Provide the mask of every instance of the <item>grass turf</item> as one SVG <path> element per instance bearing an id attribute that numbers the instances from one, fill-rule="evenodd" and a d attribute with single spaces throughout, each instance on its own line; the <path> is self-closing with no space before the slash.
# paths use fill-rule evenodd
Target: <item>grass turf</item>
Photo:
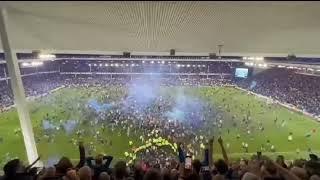
<path id="1" fill-rule="evenodd" d="M 197 96 L 211 102 L 223 112 L 223 125 L 221 133 L 225 146 L 229 145 L 226 149 L 231 158 L 247 157 L 256 152 L 261 150 L 261 144 L 266 145 L 267 139 L 275 148 L 275 152 L 271 152 L 268 148 L 262 153 L 273 157 L 282 153 L 287 159 L 307 158 L 308 150 L 319 154 L 320 150 L 320 135 L 319 131 L 320 124 L 314 121 L 314 120 L 299 113 L 291 111 L 279 105 L 269 105 L 265 101 L 247 93 L 230 87 L 218 87 L 214 88 L 210 87 L 191 88 L 179 87 L 161 88 L 163 92 L 173 95 L 183 88 L 186 94 Z M 41 127 L 41 120 L 48 114 L 55 115 L 57 120 L 83 120 L 90 117 L 85 117 L 85 112 L 84 105 L 89 99 L 94 98 L 98 99 L 102 97 L 105 91 L 123 96 L 125 90 L 112 87 L 107 89 L 93 88 L 88 89 L 82 88 L 65 88 L 45 97 L 29 103 L 30 112 L 36 138 L 43 139 L 43 131 Z M 15 129 L 19 128 L 19 122 L 16 110 L 14 109 L 0 114 L 0 136 L 3 140 L 0 144 L 0 158 L 2 166 L 9 158 L 18 157 L 24 160 L 26 159 L 26 155 L 21 133 L 14 134 Z M 105 153 L 113 155 L 117 159 L 124 159 L 124 152 L 129 151 L 131 148 L 127 142 L 133 141 L 135 145 L 140 145 L 138 135 L 128 138 L 125 134 L 125 130 L 116 129 L 113 133 L 108 127 L 102 136 L 112 140 L 112 146 L 100 143 L 90 136 L 82 138 L 87 145 L 91 142 L 97 145 L 96 153 Z M 75 134 L 67 135 L 64 131 L 60 130 L 57 134 L 53 143 L 43 140 L 37 143 L 38 150 L 44 160 L 50 157 L 56 157 L 67 156 L 73 159 L 78 159 L 78 148 L 68 140 L 77 136 Z M 254 127 L 249 135 L 244 125 L 239 124 L 243 118 L 249 114 L 251 118 L 250 126 Z M 221 157 L 220 149 L 215 140 L 214 147 L 215 158 Z M 220 135 L 216 127 L 208 127 L 210 134 L 216 137 Z M 247 143 L 248 147 L 249 153 L 245 153 L 241 143 Z M 232 116 L 236 117 L 237 124 L 235 128 L 232 124 Z M 259 122 L 263 124 L 264 131 L 257 130 Z M 288 142 L 288 136 L 291 131 L 293 140 Z M 83 126 L 80 128 L 88 128 L 88 126 Z M 305 134 L 310 134 L 309 138 Z M 273 121 L 277 118 L 277 122 Z M 240 138 L 236 137 L 240 134 Z M 230 130 L 228 134 L 227 129 Z"/>

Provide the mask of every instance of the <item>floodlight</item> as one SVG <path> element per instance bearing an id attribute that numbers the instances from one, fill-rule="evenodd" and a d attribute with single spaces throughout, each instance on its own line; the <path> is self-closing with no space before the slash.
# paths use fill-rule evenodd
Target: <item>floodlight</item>
<path id="1" fill-rule="evenodd" d="M 28 66 L 30 64 L 26 62 L 24 62 L 23 61 L 22 66 Z"/>
<path id="2" fill-rule="evenodd" d="M 57 57 L 53 54 L 39 54 L 38 57 L 40 59 L 52 59 Z"/>

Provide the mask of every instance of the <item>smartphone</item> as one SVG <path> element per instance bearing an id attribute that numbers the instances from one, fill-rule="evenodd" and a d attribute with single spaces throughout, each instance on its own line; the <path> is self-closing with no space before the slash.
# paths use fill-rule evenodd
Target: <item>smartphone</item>
<path id="1" fill-rule="evenodd" d="M 185 161 L 185 168 L 187 169 L 191 169 L 192 167 L 192 157 L 190 156 L 186 156 Z"/>
<path id="2" fill-rule="evenodd" d="M 96 163 L 95 160 L 91 160 L 91 163 L 94 167 Z"/>

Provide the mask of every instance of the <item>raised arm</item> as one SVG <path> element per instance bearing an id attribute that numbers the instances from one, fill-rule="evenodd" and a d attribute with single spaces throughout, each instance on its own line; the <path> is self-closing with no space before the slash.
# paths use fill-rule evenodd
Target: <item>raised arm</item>
<path id="1" fill-rule="evenodd" d="M 204 159 L 202 163 L 202 166 L 209 166 L 209 150 L 207 147 L 204 151 Z"/>
<path id="2" fill-rule="evenodd" d="M 214 137 L 212 137 L 209 141 L 208 153 L 208 157 L 209 165 L 210 168 L 213 167 L 213 147 Z"/>
<path id="3" fill-rule="evenodd" d="M 223 139 L 222 141 L 221 135 L 218 140 L 219 145 L 220 145 L 223 156 L 225 162 L 229 165 L 229 162 L 228 157 L 223 144 Z"/>
<path id="4" fill-rule="evenodd" d="M 85 149 L 83 143 L 84 142 L 79 142 L 79 146 L 80 160 L 76 167 L 76 168 L 80 168 L 84 166 L 85 162 Z"/>

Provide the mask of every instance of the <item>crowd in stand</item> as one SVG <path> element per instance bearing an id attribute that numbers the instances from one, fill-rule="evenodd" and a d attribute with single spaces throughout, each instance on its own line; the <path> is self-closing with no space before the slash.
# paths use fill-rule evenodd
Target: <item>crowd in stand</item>
<path id="1" fill-rule="evenodd" d="M 117 180 L 128 179 L 140 180 L 145 179 L 166 179 L 170 180 L 187 179 L 211 179 L 215 180 L 226 179 L 234 180 L 241 179 L 246 180 L 263 179 L 292 180 L 315 180 L 320 179 L 320 160 L 315 155 L 311 155 L 309 160 L 297 160 L 287 165 L 283 156 L 279 156 L 276 161 L 272 161 L 268 157 L 261 155 L 254 156 L 250 159 L 243 159 L 239 161 L 230 161 L 225 151 L 223 142 L 220 137 L 218 141 L 222 150 L 224 158 L 212 161 L 212 148 L 213 138 L 206 145 L 204 161 L 197 160 L 193 160 L 190 165 L 188 159 L 187 148 L 181 145 L 178 149 L 179 154 L 176 158 L 172 158 L 166 163 L 154 163 L 150 164 L 147 158 L 128 166 L 125 161 L 117 161 L 113 167 L 109 167 L 113 160 L 112 156 L 97 155 L 95 158 L 91 157 L 86 157 L 83 144 L 79 144 L 80 154 L 80 161 L 75 167 L 69 158 L 63 156 L 60 160 L 54 167 L 47 167 L 38 172 L 35 168 L 25 167 L 19 159 L 12 160 L 4 166 L 4 179 L 63 179 L 70 180 L 113 179 Z M 271 69 L 238 83 L 240 86 L 253 91 L 296 106 L 309 112 L 319 115 L 320 100 L 319 93 L 315 90 L 320 89 L 319 78 L 297 74 L 289 70 L 280 70 Z M 105 84 L 103 85 L 124 85 L 132 80 L 132 76 L 122 77 L 92 76 L 94 77 L 67 75 L 52 74 L 46 75 L 27 77 L 23 80 L 27 96 L 36 96 L 47 92 L 61 86 Z M 189 86 L 219 86 L 227 84 L 233 84 L 230 78 L 221 80 L 221 77 L 207 79 L 200 76 L 195 76 L 187 78 L 177 76 L 168 78 L 164 77 L 163 85 L 168 86 L 180 85 Z M 12 104 L 12 94 L 9 89 L 7 82 L 3 81 L 0 87 L 1 96 L 0 101 L 5 107 Z M 133 77 L 135 80 L 140 77 Z"/>
<path id="2" fill-rule="evenodd" d="M 320 94 L 318 90 L 320 89 L 320 77 L 316 76 L 310 76 L 296 73 L 293 69 L 283 69 L 273 68 L 262 72 L 241 81 L 234 82 L 230 76 L 226 76 L 221 81 L 221 76 L 210 76 L 208 81 L 207 76 L 172 76 L 164 77 L 167 83 L 165 84 L 175 85 L 214 86 L 224 84 L 235 84 L 241 87 L 265 96 L 267 96 L 285 103 L 291 104 L 300 109 L 320 117 Z M 124 84 L 129 82 L 133 78 L 130 76 L 113 76 L 112 78 L 109 76 L 94 76 L 82 75 L 82 79 L 80 74 L 75 79 L 74 75 L 67 76 L 69 75 L 62 76 L 56 73 L 57 74 L 39 75 L 29 76 L 23 78 L 24 85 L 27 96 L 34 96 L 45 93 L 60 86 L 69 84 L 75 82 L 80 81 L 84 83 Z M 13 97 L 10 86 L 4 79 L 3 81 L 0 81 L 0 109 L 13 104 Z"/>
<path id="3" fill-rule="evenodd" d="M 157 164 L 150 166 L 147 161 L 141 160 L 137 161 L 133 164 L 129 165 L 125 162 L 120 160 L 115 163 L 113 167 L 109 167 L 113 160 L 112 156 L 97 155 L 95 158 L 91 157 L 86 157 L 83 144 L 79 143 L 80 157 L 80 161 L 77 165 L 73 165 L 70 159 L 66 157 L 62 157 L 57 164 L 51 167 L 46 167 L 39 170 L 31 165 L 25 167 L 19 159 L 10 160 L 4 167 L 4 176 L 0 179 L 5 180 L 13 180 L 17 179 L 26 180 L 61 180 L 107 180 L 111 179 L 118 180 L 206 180 L 296 180 L 320 180 L 320 161 L 316 155 L 310 155 L 311 160 L 297 160 L 289 164 L 286 164 L 284 157 L 280 156 L 274 161 L 263 155 L 259 154 L 252 156 L 251 159 L 242 159 L 239 161 L 230 161 L 225 150 L 223 140 L 219 136 L 218 141 L 223 155 L 223 159 L 213 160 L 213 138 L 206 144 L 205 155 L 203 161 L 196 159 L 190 160 L 188 154 L 186 154 L 182 145 L 178 147 L 178 154 L 176 158 L 171 160 L 164 166 Z"/>
<path id="4" fill-rule="evenodd" d="M 42 75 L 38 75 L 23 77 L 23 83 L 26 94 L 26 96 L 35 96 L 43 94 L 48 92 L 63 85 L 63 83 L 60 79 L 60 77 L 55 74 L 51 75 L 41 74 Z M 7 107 L 13 105 L 13 93 L 11 89 L 10 82 L 5 80 L 4 81 L 0 81 L 0 112 Z"/>
<path id="5" fill-rule="evenodd" d="M 239 83 L 239 86 L 245 88 L 262 95 L 267 96 L 285 103 L 291 104 L 302 110 L 320 117 L 320 77 L 296 73 L 296 71 L 291 69 L 286 69 L 272 68 L 255 75 Z"/>

